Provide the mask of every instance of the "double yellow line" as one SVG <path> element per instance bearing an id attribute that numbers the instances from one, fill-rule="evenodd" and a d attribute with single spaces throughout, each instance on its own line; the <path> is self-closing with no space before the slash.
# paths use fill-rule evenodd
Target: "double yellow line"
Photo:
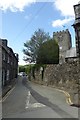
<path id="1" fill-rule="evenodd" d="M 62 92 L 66 95 L 66 102 L 70 105 L 74 104 L 73 103 L 71 100 L 71 97 L 69 93 L 63 90 L 57 89 L 55 90 Z"/>

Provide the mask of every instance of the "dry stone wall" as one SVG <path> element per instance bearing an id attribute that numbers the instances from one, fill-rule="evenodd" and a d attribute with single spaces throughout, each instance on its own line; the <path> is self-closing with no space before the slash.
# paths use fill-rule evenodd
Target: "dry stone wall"
<path id="1" fill-rule="evenodd" d="M 47 65 L 44 71 L 44 76 L 42 81 L 42 79 L 40 70 L 36 71 L 35 72 L 35 79 L 32 78 L 32 80 L 38 83 L 41 84 L 54 86 L 59 88 L 62 89 L 69 91 L 71 93 L 72 97 L 75 97 L 74 98 L 76 102 L 76 97 L 74 96 L 79 96 L 78 97 L 80 100 L 80 95 L 79 97 L 80 91 L 80 67 L 79 60 L 75 60 L 77 61 L 68 62 L 61 64 L 57 64 L 57 65 L 55 64 Z"/>
<path id="2" fill-rule="evenodd" d="M 55 65 L 47 65 L 47 66 L 44 73 L 44 81 L 47 81 L 49 85 L 50 84 L 61 84 L 59 83 L 64 84 L 68 82 L 68 81 L 73 82 L 74 82 L 78 83 L 80 78 L 79 66 L 79 62 L 77 61 L 70 63 L 64 63 L 60 65 L 61 64 Z"/>

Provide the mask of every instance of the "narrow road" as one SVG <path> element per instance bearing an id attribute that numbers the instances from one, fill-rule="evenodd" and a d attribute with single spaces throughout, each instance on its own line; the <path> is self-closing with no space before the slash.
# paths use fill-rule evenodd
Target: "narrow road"
<path id="1" fill-rule="evenodd" d="M 17 83 L 13 89 L 11 90 L 10 94 L 5 96 L 5 98 L 3 98 L 2 109 L 2 118 L 78 118 L 78 108 L 73 107 L 69 106 L 66 102 L 66 98 L 64 94 L 58 91 L 53 88 L 52 88 L 45 86 L 35 84 L 29 81 L 28 81 L 26 77 L 20 77 Z"/>

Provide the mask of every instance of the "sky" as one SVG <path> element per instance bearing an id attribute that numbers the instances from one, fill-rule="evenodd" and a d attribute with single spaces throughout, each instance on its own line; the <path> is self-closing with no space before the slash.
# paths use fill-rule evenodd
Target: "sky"
<path id="1" fill-rule="evenodd" d="M 4 38 L 8 40 L 8 46 L 12 48 L 14 52 L 19 54 L 19 65 L 22 65 L 27 64 L 23 61 L 23 57 L 24 55 L 22 51 L 24 48 L 24 43 L 30 39 L 34 33 L 39 28 L 43 29 L 47 34 L 48 31 L 51 37 L 53 36 L 53 32 L 59 31 L 67 29 L 69 29 L 69 30 L 71 34 L 72 40 L 72 47 L 75 47 L 75 34 L 74 29 L 72 26 L 74 23 L 75 18 L 73 5 L 77 5 L 80 0 L 0 0 L 0 34 L 0 38 Z"/>

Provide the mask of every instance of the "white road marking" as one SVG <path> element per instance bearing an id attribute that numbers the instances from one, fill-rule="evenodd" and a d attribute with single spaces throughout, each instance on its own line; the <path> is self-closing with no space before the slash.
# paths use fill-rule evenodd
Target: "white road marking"
<path id="1" fill-rule="evenodd" d="M 26 108 L 25 106 L 26 110 L 28 108 L 36 108 L 41 107 L 45 107 L 45 105 L 41 103 L 36 103 L 30 104 L 30 98 L 31 94 L 29 90 L 28 93 L 28 94 L 26 102 Z"/>
<path id="2" fill-rule="evenodd" d="M 28 108 L 30 99 L 31 94 L 29 90 L 28 93 L 28 94 L 26 102 L 26 108 Z"/>
<path id="3" fill-rule="evenodd" d="M 41 107 L 45 107 L 45 105 L 41 103 L 32 103 L 34 104 L 30 104 L 29 107 L 30 108 L 36 108 Z"/>
<path id="4" fill-rule="evenodd" d="M 30 105 L 26 106 L 26 110 L 28 108 L 36 108 L 43 107 L 47 106 L 41 103 L 34 103 L 32 104 L 28 104 Z"/>

